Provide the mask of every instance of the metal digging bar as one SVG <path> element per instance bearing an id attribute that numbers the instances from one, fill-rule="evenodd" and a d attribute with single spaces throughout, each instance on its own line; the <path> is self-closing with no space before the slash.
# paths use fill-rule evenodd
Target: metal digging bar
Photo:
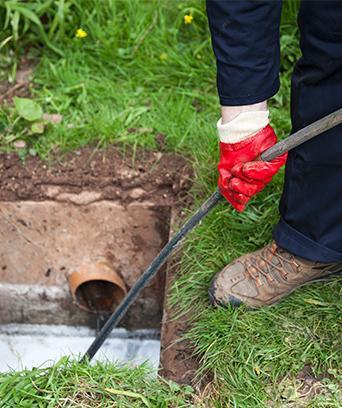
<path id="1" fill-rule="evenodd" d="M 218 203 L 223 198 L 218 189 L 206 200 L 196 212 L 180 229 L 163 248 L 133 286 L 126 296 L 107 321 L 82 358 L 82 361 L 91 360 L 97 352 L 111 332 L 117 325 L 123 317 L 131 305 L 136 299 L 142 290 L 154 276 L 174 251 L 181 241 Z M 342 107 L 340 109 L 332 113 L 296 132 L 285 139 L 279 142 L 261 154 L 261 160 L 266 161 L 270 161 L 276 157 L 298 146 L 320 134 L 342 123 Z"/>

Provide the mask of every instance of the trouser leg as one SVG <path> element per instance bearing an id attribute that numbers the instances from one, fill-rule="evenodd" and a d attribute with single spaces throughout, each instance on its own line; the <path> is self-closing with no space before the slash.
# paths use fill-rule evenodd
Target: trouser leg
<path id="1" fill-rule="evenodd" d="M 264 101 L 274 95 L 279 90 L 279 29 L 281 10 L 281 0 L 238 0 L 207 0 L 207 12 L 213 48 L 216 57 L 217 71 L 217 85 L 221 106 L 234 106 L 249 105 Z"/>
<path id="2" fill-rule="evenodd" d="M 297 255 L 312 260 L 324 262 L 335 262 L 342 261 L 342 126 L 339 125 L 290 152 L 287 163 L 284 189 L 280 205 L 281 219 L 274 231 L 274 237 L 278 245 Z M 291 109 L 293 132 L 342 107 L 342 1 L 320 1 L 302 1 L 298 19 L 301 38 L 302 56 L 295 66 L 292 81 L 292 94 Z"/>

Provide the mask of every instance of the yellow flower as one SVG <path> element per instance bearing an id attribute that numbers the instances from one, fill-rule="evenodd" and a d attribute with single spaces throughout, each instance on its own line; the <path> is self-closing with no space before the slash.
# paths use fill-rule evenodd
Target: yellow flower
<path id="1" fill-rule="evenodd" d="M 254 372 L 257 373 L 255 374 L 259 376 L 261 373 L 261 371 L 259 367 L 257 366 L 255 366 L 254 368 Z"/>
<path id="2" fill-rule="evenodd" d="M 159 57 L 161 61 L 163 61 L 167 60 L 168 57 L 166 53 L 164 52 L 160 54 Z"/>
<path id="3" fill-rule="evenodd" d="M 78 38 L 82 39 L 86 37 L 87 37 L 87 32 L 82 29 L 83 28 L 78 28 L 80 29 L 77 29 L 75 36 Z"/>
<path id="4" fill-rule="evenodd" d="M 194 18 L 193 17 L 191 14 L 186 14 L 188 15 L 184 15 L 184 23 L 186 24 L 190 24 L 192 23 Z"/>

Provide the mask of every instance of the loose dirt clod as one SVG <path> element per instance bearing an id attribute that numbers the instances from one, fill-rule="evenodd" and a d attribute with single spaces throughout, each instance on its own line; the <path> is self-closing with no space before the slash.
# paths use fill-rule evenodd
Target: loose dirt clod
<path id="1" fill-rule="evenodd" d="M 88 203 L 103 200 L 118 200 L 125 204 L 135 201 L 150 201 L 157 205 L 175 206 L 188 204 L 184 201 L 186 193 L 191 185 L 192 171 L 185 158 L 181 156 L 172 154 L 163 154 L 159 152 L 138 151 L 134 158 L 131 152 L 122 153 L 116 149 L 112 148 L 96 151 L 91 148 L 85 148 L 73 154 L 68 154 L 61 160 L 53 156 L 50 163 L 44 163 L 37 157 L 28 157 L 24 164 L 16 154 L 0 154 L 0 200 L 5 201 L 28 200 L 42 200 L 51 199 L 58 201 L 79 203 L 74 200 L 75 195 L 85 197 Z"/>

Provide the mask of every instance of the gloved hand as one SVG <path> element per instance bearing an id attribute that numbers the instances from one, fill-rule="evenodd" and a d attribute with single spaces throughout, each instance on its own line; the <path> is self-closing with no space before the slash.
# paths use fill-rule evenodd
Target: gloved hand
<path id="1" fill-rule="evenodd" d="M 262 153 L 277 142 L 277 138 L 272 127 L 267 125 L 250 137 L 236 143 L 228 143 L 220 142 L 220 160 L 218 166 L 219 175 L 218 184 L 219 190 L 224 197 L 233 205 L 235 209 L 241 212 L 245 209 L 248 201 L 256 194 L 262 190 L 265 186 L 286 162 L 287 153 L 274 159 L 270 162 L 264 162 L 258 159 Z"/>

